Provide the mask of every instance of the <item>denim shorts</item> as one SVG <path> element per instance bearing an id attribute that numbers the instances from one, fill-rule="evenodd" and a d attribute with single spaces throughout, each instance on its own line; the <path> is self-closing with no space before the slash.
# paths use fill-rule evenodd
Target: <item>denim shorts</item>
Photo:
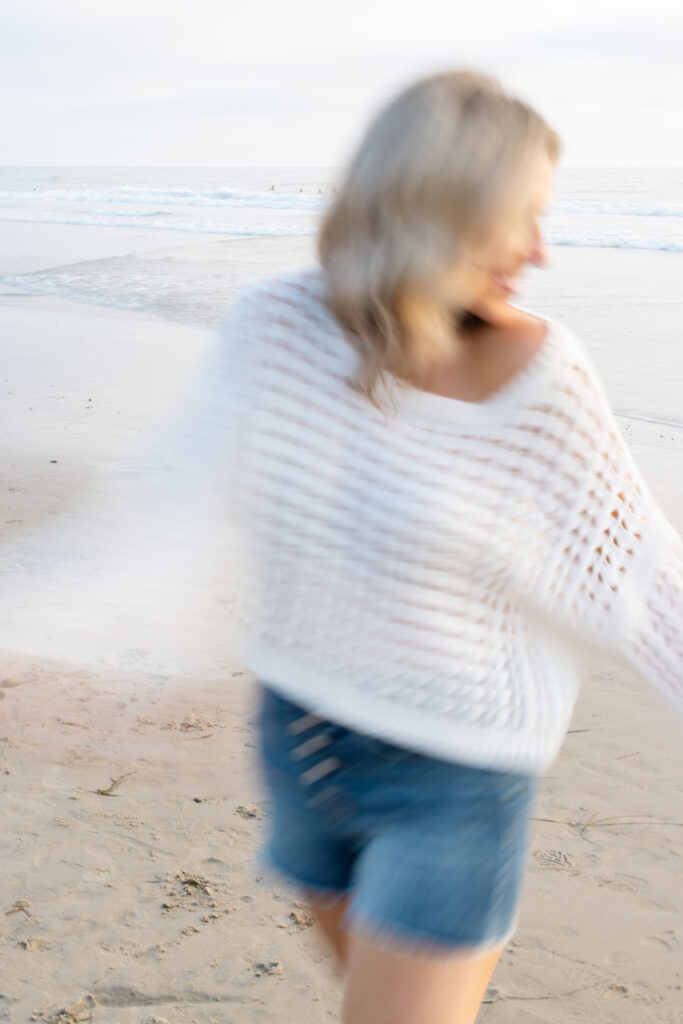
<path id="1" fill-rule="evenodd" d="M 258 754 L 260 773 L 267 794 L 268 841 L 256 854 L 256 865 L 293 884 L 304 897 L 322 901 L 325 906 L 349 898 L 340 922 L 345 929 L 392 951 L 453 951 L 467 947 L 483 953 L 500 947 L 515 933 L 528 848 L 531 812 L 539 782 L 537 776 L 479 768 L 431 757 L 352 730 L 310 712 L 261 681 Z"/>

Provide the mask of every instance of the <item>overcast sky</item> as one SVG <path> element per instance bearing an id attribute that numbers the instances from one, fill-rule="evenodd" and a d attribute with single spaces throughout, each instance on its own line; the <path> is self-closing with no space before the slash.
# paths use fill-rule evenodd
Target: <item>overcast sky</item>
<path id="1" fill-rule="evenodd" d="M 676 0 L 580 0 L 562 4 L 547 0 L 417 0 L 349 0 L 331 5 L 323 0 L 189 0 L 64 0 L 6 0 L 0 18 L 0 164 L 233 165 L 342 165 L 377 107 L 416 76 L 466 65 L 493 73 L 539 109 L 563 137 L 565 166 L 683 166 L 683 4 Z"/>

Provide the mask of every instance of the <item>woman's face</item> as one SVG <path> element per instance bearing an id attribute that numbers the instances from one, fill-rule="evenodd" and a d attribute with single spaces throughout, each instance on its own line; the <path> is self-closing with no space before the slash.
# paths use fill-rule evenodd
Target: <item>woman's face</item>
<path id="1" fill-rule="evenodd" d="M 547 251 L 542 235 L 539 219 L 549 206 L 555 163 L 544 153 L 538 157 L 528 206 L 516 225 L 511 225 L 497 242 L 490 257 L 481 258 L 477 263 L 479 271 L 476 298 L 468 303 L 468 308 L 483 319 L 494 324 L 502 324 L 509 321 L 511 311 L 508 302 L 519 291 L 519 276 L 526 264 L 541 266 L 547 264 Z"/>

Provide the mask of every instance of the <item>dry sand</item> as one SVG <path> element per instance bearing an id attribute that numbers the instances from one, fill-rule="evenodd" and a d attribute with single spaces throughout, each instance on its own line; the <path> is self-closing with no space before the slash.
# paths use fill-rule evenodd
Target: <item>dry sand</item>
<path id="1" fill-rule="evenodd" d="M 257 872 L 250 861 L 261 841 L 268 809 L 255 763 L 254 682 L 235 665 L 216 677 L 170 679 L 99 673 L 27 657 L 7 648 L 0 661 L 0 755 L 2 888 L 0 898 L 0 1021 L 203 1024 L 338 1021 L 340 984 L 330 957 L 295 890 Z M 588 1021 L 604 1024 L 679 1024 L 683 1018 L 682 940 L 683 758 L 681 728 L 658 698 L 625 671 L 606 660 L 586 664 L 582 693 L 563 751 L 541 784 L 518 933 L 505 949 L 479 1017 L 488 1024 Z M 60 299 L 14 295 L 0 297 L 2 329 L 3 474 L 0 515 L 5 531 L 20 530 L 59 509 L 100 459 L 114 460 L 159 411 L 134 365 L 166 352 L 167 375 L 155 403 L 167 402 L 194 356 L 192 330 L 139 313 L 93 309 Z M 633 419 L 624 428 L 644 474 L 675 526 L 683 529 L 683 489 L 680 470 L 681 430 Z"/>

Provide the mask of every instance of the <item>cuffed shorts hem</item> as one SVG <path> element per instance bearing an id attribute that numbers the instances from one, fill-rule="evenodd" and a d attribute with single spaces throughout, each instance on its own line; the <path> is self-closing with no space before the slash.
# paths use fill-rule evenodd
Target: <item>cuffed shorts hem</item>
<path id="1" fill-rule="evenodd" d="M 467 954 L 477 957 L 486 955 L 506 945 L 516 932 L 518 927 L 518 917 L 514 922 L 512 927 L 500 938 L 490 939 L 437 935 L 433 931 L 427 932 L 408 927 L 404 924 L 378 920 L 367 915 L 361 910 L 350 905 L 342 916 L 341 923 L 349 933 L 376 947 L 391 953 L 410 955 L 420 954 L 426 956 L 432 955 Z"/>
<path id="2" fill-rule="evenodd" d="M 519 914 L 517 913 L 511 926 L 502 937 L 494 939 L 473 938 L 468 936 L 438 935 L 433 932 L 409 927 L 403 923 L 380 919 L 363 911 L 354 899 L 343 913 L 340 923 L 346 931 L 372 945 L 392 953 L 402 953 L 414 955 L 417 948 L 424 956 L 467 953 L 477 956 L 483 956 L 506 945 L 515 934 L 519 925 Z M 251 862 L 254 869 L 263 873 L 271 883 L 284 882 L 299 889 L 304 898 L 314 901 L 327 909 L 354 895 L 354 889 L 319 884 L 308 879 L 279 860 L 270 846 L 265 846 L 257 851 Z"/>

